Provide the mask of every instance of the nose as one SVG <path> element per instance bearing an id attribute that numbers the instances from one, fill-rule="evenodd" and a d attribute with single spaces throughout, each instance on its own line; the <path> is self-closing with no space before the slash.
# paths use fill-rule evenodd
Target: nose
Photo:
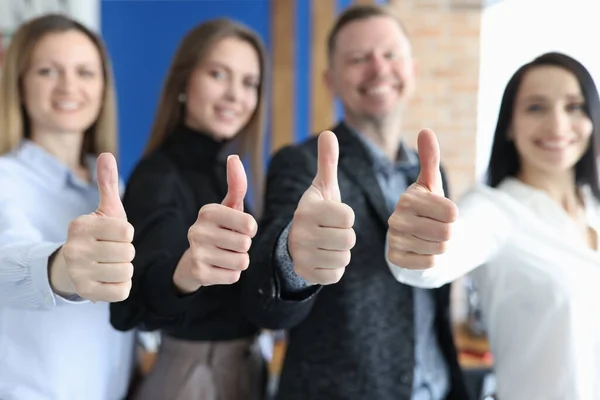
<path id="1" fill-rule="evenodd" d="M 226 94 L 226 98 L 231 101 L 235 101 L 239 99 L 241 94 L 241 92 L 243 89 L 243 82 L 240 82 L 236 80 L 231 80 L 227 86 Z"/>
<path id="2" fill-rule="evenodd" d="M 62 91 L 66 92 L 70 92 L 73 88 L 75 84 L 76 78 L 75 74 L 69 71 L 62 71 L 59 76 L 57 88 Z"/>
<path id="3" fill-rule="evenodd" d="M 390 67 L 390 61 L 386 58 L 384 54 L 377 53 L 373 53 L 370 58 L 369 67 L 371 72 L 373 76 L 379 76 L 384 75 L 388 72 Z"/>
<path id="4" fill-rule="evenodd" d="M 552 112 L 547 119 L 547 127 L 548 131 L 554 135 L 559 136 L 569 129 L 570 125 L 570 117 L 568 113 L 561 107 L 555 107 Z"/>

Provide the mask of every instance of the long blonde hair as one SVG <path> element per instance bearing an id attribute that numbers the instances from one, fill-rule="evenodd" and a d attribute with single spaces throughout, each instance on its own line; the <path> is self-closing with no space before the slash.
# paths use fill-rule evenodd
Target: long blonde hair
<path id="1" fill-rule="evenodd" d="M 30 138 L 29 128 L 30 124 L 29 117 L 23 105 L 23 98 L 21 89 L 23 76 L 27 70 L 34 50 L 39 41 L 47 34 L 74 31 L 80 32 L 90 39 L 96 47 L 100 55 L 103 67 L 104 83 L 104 89 L 102 106 L 97 120 L 86 130 L 81 151 L 82 159 L 85 154 L 92 154 L 96 155 L 102 152 L 110 152 L 116 155 L 117 147 L 117 118 L 115 93 L 110 62 L 107 52 L 101 39 L 93 32 L 78 22 L 66 16 L 58 14 L 49 14 L 29 20 L 20 26 L 12 38 L 9 46 L 3 58 L 0 76 L 0 155 L 10 152 L 17 147 L 23 138 Z"/>
<path id="2" fill-rule="evenodd" d="M 263 160 L 264 117 L 267 68 L 267 58 L 263 43 L 256 33 L 243 25 L 228 19 L 223 18 L 208 21 L 199 25 L 187 33 L 178 47 L 164 83 L 151 133 L 144 154 L 149 154 L 159 147 L 183 122 L 184 116 L 183 108 L 178 99 L 181 93 L 184 93 L 193 71 L 205 58 L 213 46 L 220 40 L 227 37 L 234 37 L 242 40 L 250 44 L 258 54 L 260 65 L 260 81 L 258 89 L 258 101 L 256 109 L 248 123 L 236 136 L 234 143 L 242 158 L 248 155 L 251 170 L 250 179 L 253 189 L 254 213 L 259 214 L 262 208 L 262 196 L 264 171 Z"/>

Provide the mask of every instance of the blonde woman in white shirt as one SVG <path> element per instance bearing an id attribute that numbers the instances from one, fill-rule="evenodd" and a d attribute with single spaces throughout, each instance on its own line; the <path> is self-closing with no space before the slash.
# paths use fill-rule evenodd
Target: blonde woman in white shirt
<path id="1" fill-rule="evenodd" d="M 128 223 L 119 195 L 119 180 L 115 158 L 110 153 L 115 151 L 117 138 L 114 93 L 109 62 L 101 40 L 84 26 L 62 15 L 45 15 L 25 23 L 16 31 L 4 56 L 0 81 L 0 400 L 122 400 L 126 395 L 133 365 L 133 333 L 114 331 L 109 322 L 109 301 L 123 301 L 129 294 L 133 269 L 133 227 Z"/>
<path id="2" fill-rule="evenodd" d="M 478 285 L 492 350 L 494 354 L 498 388 L 497 392 L 499 400 L 600 400 L 600 254 L 598 248 L 598 233 L 600 229 L 600 193 L 597 162 L 600 122 L 600 103 L 597 90 L 589 73 L 579 62 L 563 54 L 549 52 L 521 67 L 507 84 L 502 101 L 489 165 L 487 185 L 480 185 L 467 192 L 456 205 L 444 197 L 439 174 L 439 149 L 435 135 L 427 130 L 421 132 L 418 139 L 421 170 L 419 180 L 400 197 L 396 210 L 389 219 L 388 260 L 391 272 L 402 283 L 425 288 L 439 287 L 470 272 Z"/>

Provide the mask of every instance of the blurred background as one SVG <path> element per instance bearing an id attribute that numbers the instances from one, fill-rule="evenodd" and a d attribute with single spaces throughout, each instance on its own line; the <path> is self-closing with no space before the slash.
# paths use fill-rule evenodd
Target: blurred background
<path id="1" fill-rule="evenodd" d="M 145 144 L 155 110 L 160 88 L 176 46 L 188 29 L 204 20 L 224 16 L 242 21 L 257 31 L 267 44 L 271 59 L 270 105 L 267 155 L 285 144 L 298 141 L 329 127 L 339 118 L 341 111 L 322 83 L 322 75 L 326 65 L 325 37 L 337 13 L 354 2 L 352 0 L 0 0 L 0 59 L 14 29 L 24 20 L 50 11 L 67 13 L 100 33 L 106 42 L 114 65 L 119 109 L 120 148 L 119 161 L 121 175 L 127 179 Z M 522 64 L 545 51 L 561 51 L 578 59 L 590 70 L 597 83 L 600 76 L 600 54 L 594 44 L 600 33 L 598 21 L 599 0 L 388 0 L 392 6 L 397 7 L 410 34 L 418 64 L 418 91 L 405 124 L 408 141 L 413 145 L 420 128 L 433 128 L 440 140 L 442 159 L 448 172 L 454 198 L 482 176 L 488 157 L 502 91 L 512 73 Z M 485 369 L 493 363 L 478 312 L 476 288 L 464 280 L 454 285 L 453 313 L 462 362 L 465 368 Z M 272 369 L 276 371 L 283 346 L 276 347 Z M 358 3 L 387 3 L 383 0 L 353 0 Z"/>

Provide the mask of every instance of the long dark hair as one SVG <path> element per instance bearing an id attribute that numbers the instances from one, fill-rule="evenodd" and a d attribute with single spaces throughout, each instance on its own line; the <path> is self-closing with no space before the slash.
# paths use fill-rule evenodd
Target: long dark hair
<path id="1" fill-rule="evenodd" d="M 508 136 L 513 116 L 515 100 L 524 76 L 528 71 L 541 66 L 553 66 L 562 68 L 572 73 L 578 81 L 585 100 L 584 110 L 593 125 L 593 129 L 588 149 L 575 166 L 576 183 L 589 185 L 595 197 L 600 201 L 600 185 L 597 161 L 600 147 L 600 101 L 597 89 L 592 77 L 585 67 L 578 61 L 564 54 L 553 52 L 543 54 L 518 69 L 507 84 L 503 96 L 498 117 L 487 174 L 487 183 L 494 188 L 506 177 L 515 176 L 520 170 L 520 161 L 514 142 Z"/>

